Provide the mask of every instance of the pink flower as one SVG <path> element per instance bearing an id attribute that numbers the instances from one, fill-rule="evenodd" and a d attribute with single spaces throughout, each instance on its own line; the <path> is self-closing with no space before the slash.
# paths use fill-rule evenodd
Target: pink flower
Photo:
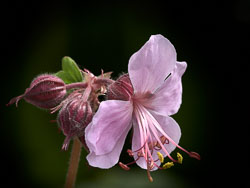
<path id="1" fill-rule="evenodd" d="M 147 169 L 149 179 L 152 181 L 149 171 L 158 169 L 162 169 L 161 164 L 162 160 L 159 155 L 168 156 L 172 161 L 181 163 L 181 159 L 176 160 L 169 155 L 177 147 L 189 154 L 189 156 L 200 159 L 199 154 L 193 152 L 189 152 L 178 145 L 181 135 L 180 127 L 174 119 L 168 116 L 176 114 L 181 104 L 182 88 L 181 77 L 185 71 L 187 64 L 184 62 L 177 62 L 175 49 L 169 40 L 160 35 L 153 35 L 139 51 L 132 55 L 129 61 L 128 70 L 129 77 L 125 75 L 121 77 L 117 80 L 117 86 L 121 88 L 115 89 L 116 85 L 110 86 L 112 95 L 109 95 L 114 99 L 121 99 L 119 100 L 108 100 L 101 103 L 97 112 L 85 132 L 86 142 L 90 152 L 87 157 L 89 164 L 95 167 L 104 168 L 110 168 L 118 163 L 120 154 L 122 150 L 128 132 L 133 126 L 132 150 L 128 149 L 128 154 L 134 157 L 134 162 L 127 164 L 119 163 L 121 167 L 127 170 L 129 169 L 128 165 L 136 162 L 141 168 Z M 123 92 L 123 96 L 119 97 Z"/>

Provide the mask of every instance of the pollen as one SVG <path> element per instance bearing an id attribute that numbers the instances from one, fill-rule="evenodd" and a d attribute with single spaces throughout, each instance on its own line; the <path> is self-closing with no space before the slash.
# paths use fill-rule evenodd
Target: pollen
<path id="1" fill-rule="evenodd" d="M 162 154 L 163 153 L 157 152 L 158 157 L 161 163 L 165 162 L 164 161 L 164 158 Z"/>
<path id="2" fill-rule="evenodd" d="M 179 153 L 177 153 L 177 155 L 178 163 L 182 164 L 183 158 L 183 156 Z"/>
<path id="3" fill-rule="evenodd" d="M 162 168 L 165 169 L 172 168 L 170 167 L 174 166 L 174 163 L 172 162 L 168 162 L 164 164 Z"/>

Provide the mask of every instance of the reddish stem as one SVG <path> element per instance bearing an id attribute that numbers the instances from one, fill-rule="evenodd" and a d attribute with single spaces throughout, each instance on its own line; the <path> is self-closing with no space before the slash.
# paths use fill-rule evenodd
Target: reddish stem
<path id="1" fill-rule="evenodd" d="M 65 188 L 73 188 L 75 184 L 78 168 L 79 163 L 80 159 L 81 149 L 81 143 L 78 138 L 75 138 L 73 141 L 73 145 L 70 159 L 68 171 L 66 179 Z"/>
<path id="2" fill-rule="evenodd" d="M 66 87 L 67 90 L 75 88 L 86 88 L 88 84 L 89 83 L 83 82 L 77 82 L 75 83 L 67 84 Z"/>

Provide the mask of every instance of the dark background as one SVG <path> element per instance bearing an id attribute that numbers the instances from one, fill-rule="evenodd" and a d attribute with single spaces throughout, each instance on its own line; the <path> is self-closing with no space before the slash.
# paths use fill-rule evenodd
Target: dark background
<path id="1" fill-rule="evenodd" d="M 66 3 L 9 3 L 2 8 L 2 42 L 3 52 L 1 81 L 2 85 L 1 94 L 1 172 L 1 184 L 11 187 L 62 187 L 65 179 L 70 151 L 62 153 L 61 148 L 64 136 L 58 132 L 57 125 L 49 122 L 56 117 L 21 100 L 18 108 L 4 106 L 13 97 L 22 94 L 36 75 L 47 72 L 54 73 L 61 69 L 61 58 L 66 55 L 72 57 L 81 68 L 87 68 L 98 76 L 101 69 L 114 72 L 114 79 L 122 72 L 126 72 L 129 58 L 135 52 L 147 41 L 152 34 L 161 34 L 168 38 L 176 48 L 178 61 L 187 61 L 188 67 L 183 79 L 183 103 L 178 113 L 173 116 L 183 130 L 180 145 L 189 150 L 199 152 L 203 160 L 197 161 L 184 154 L 184 162 L 166 171 L 153 172 L 154 183 L 149 183 L 145 171 L 134 165 L 129 172 L 123 170 L 116 166 L 108 170 L 97 169 L 88 167 L 85 157 L 87 153 L 83 150 L 76 187 L 212 187 L 235 183 L 240 187 L 246 186 L 250 181 L 240 174 L 249 167 L 247 151 L 248 147 L 243 146 L 247 141 L 246 123 L 243 122 L 244 117 L 242 108 L 237 105 L 244 105 L 249 92 L 244 89 L 250 84 L 242 86 L 242 82 L 247 80 L 247 76 L 244 72 L 248 70 L 249 52 L 248 46 L 250 17 L 249 13 L 250 5 L 249 1 L 240 1 L 230 3 L 221 1 L 180 2 L 138 1 L 118 3 Z M 121 161 L 130 161 L 124 152 L 121 157 Z"/>

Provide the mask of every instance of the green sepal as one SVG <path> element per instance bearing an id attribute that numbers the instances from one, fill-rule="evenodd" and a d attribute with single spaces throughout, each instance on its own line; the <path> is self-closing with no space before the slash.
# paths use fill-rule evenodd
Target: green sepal
<path id="1" fill-rule="evenodd" d="M 83 76 L 79 68 L 75 62 L 74 60 L 69 57 L 65 56 L 62 60 L 62 71 L 57 72 L 55 75 L 60 78 L 67 84 L 73 83 L 74 82 L 82 82 L 83 80 Z"/>

